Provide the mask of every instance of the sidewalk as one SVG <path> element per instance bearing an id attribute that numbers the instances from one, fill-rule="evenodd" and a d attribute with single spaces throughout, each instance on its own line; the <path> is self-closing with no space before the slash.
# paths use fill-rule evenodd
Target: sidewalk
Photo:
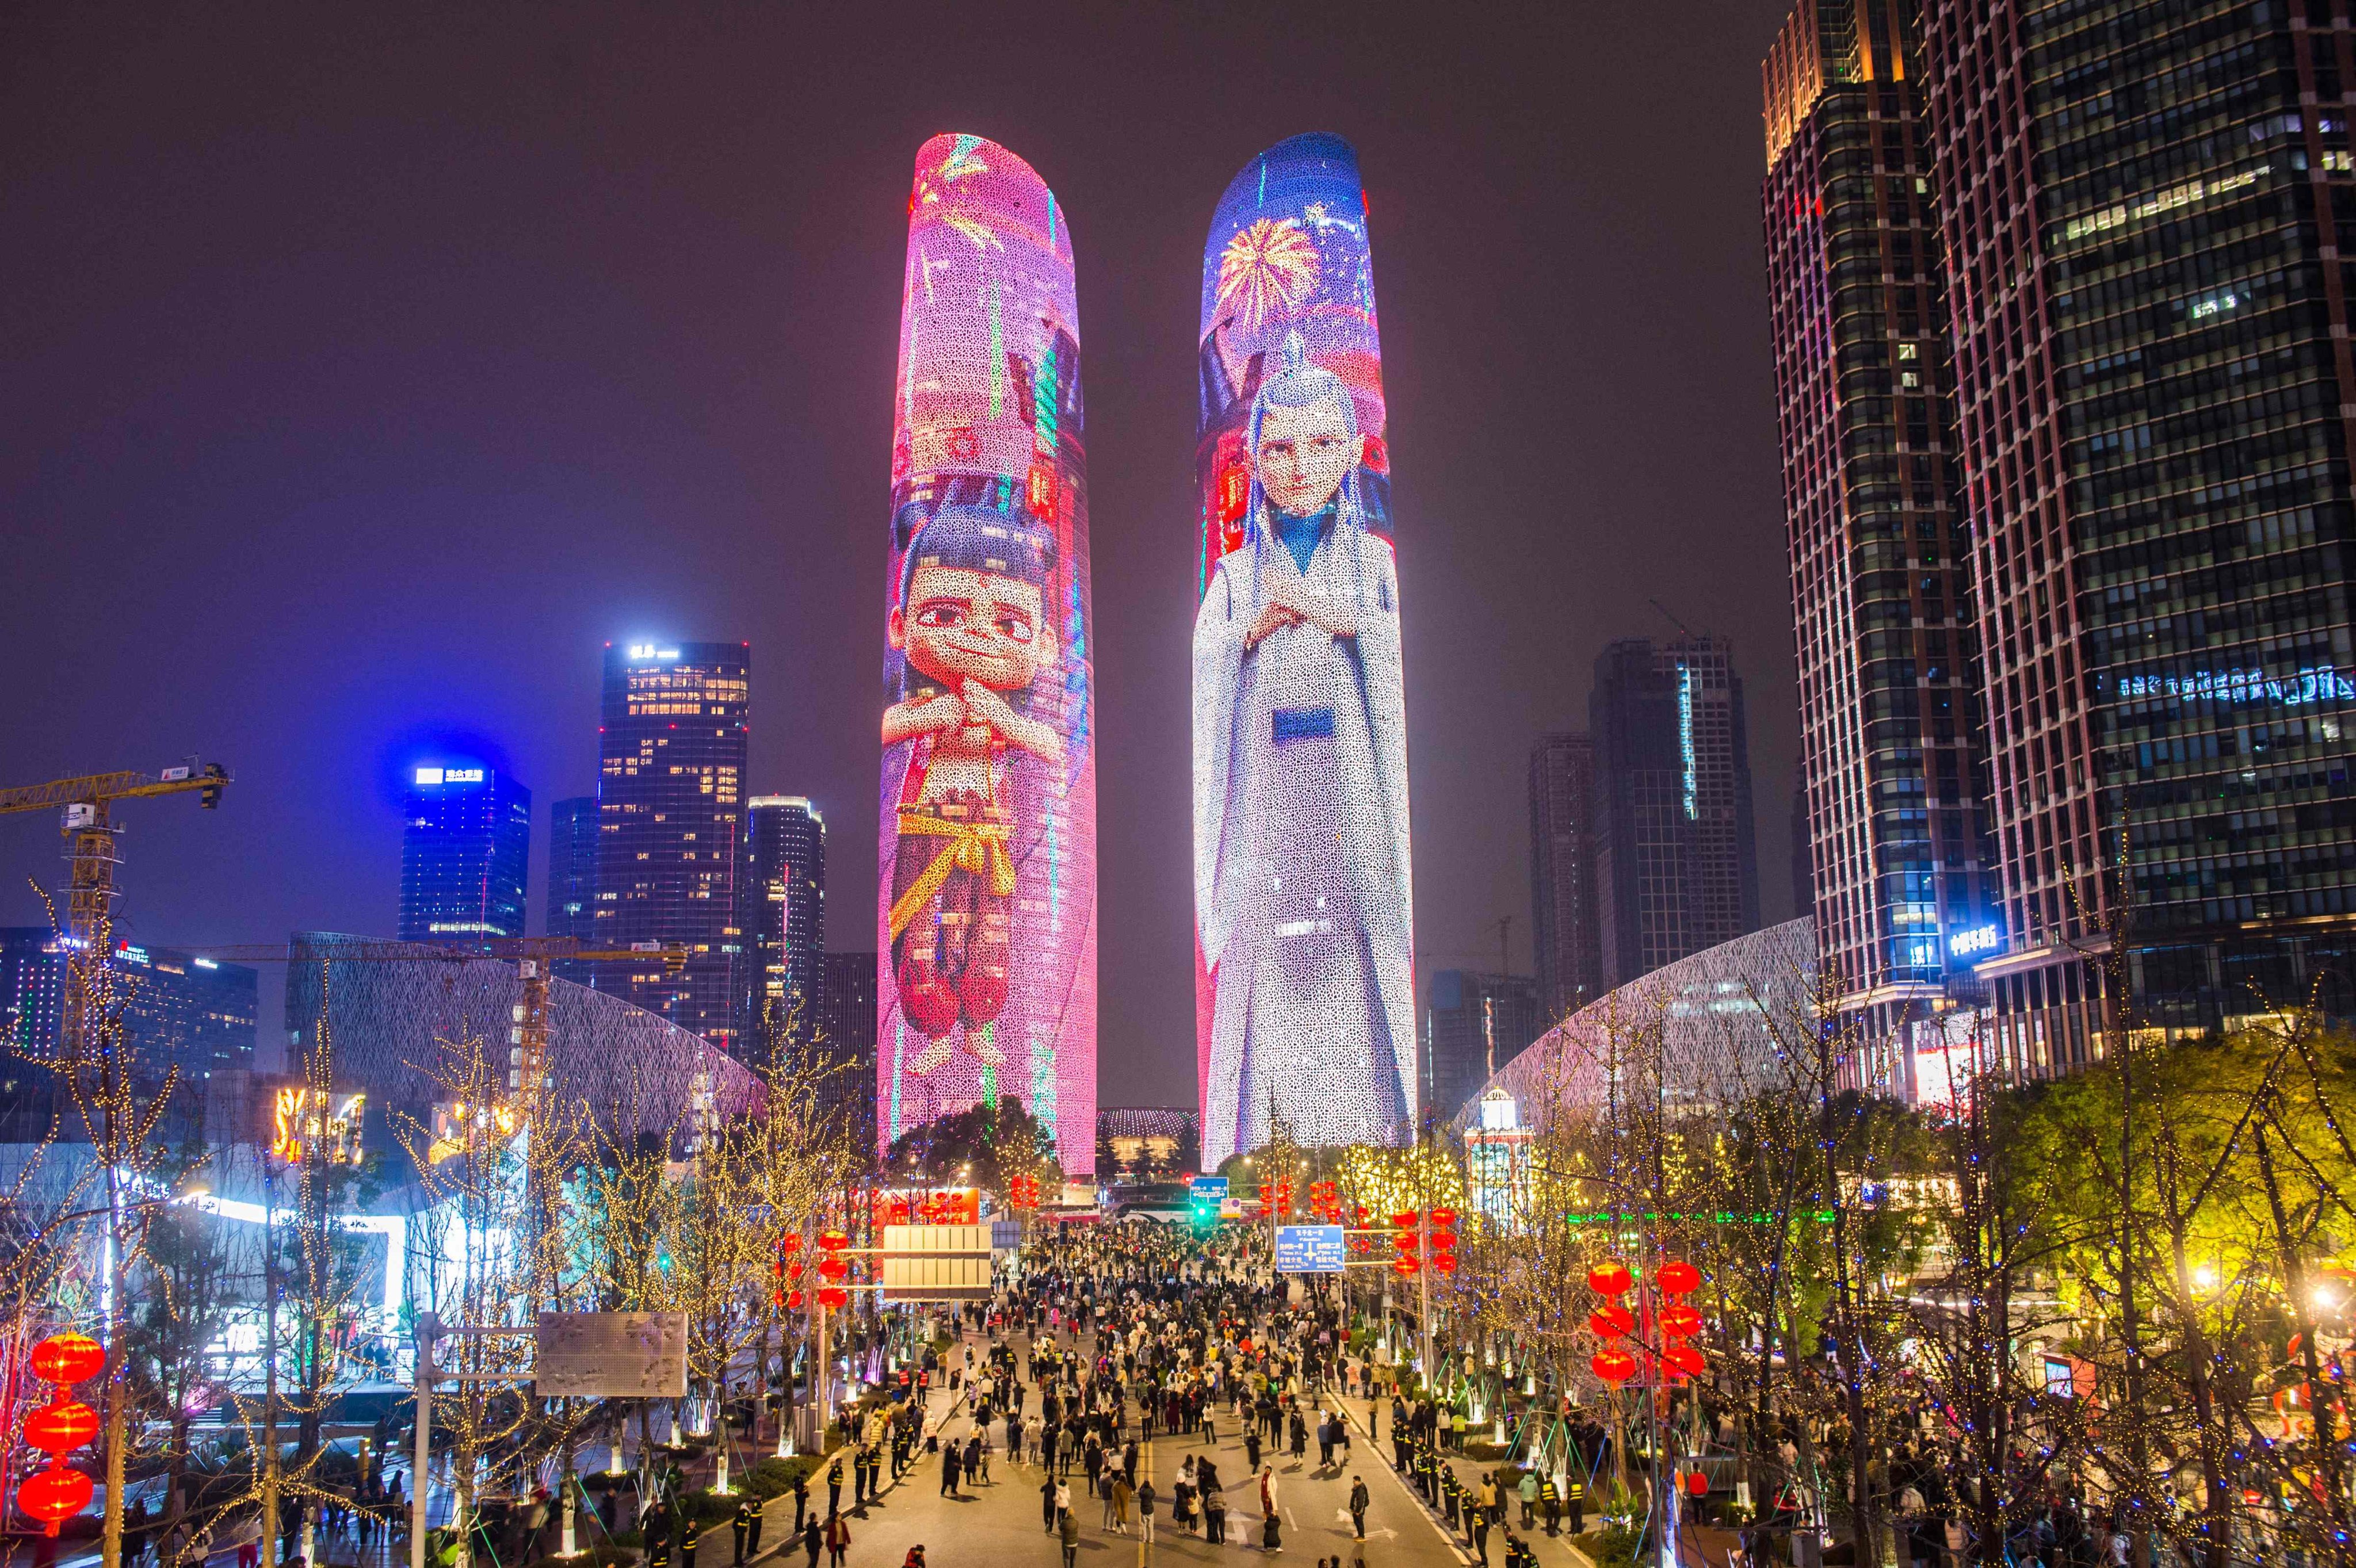
<path id="1" fill-rule="evenodd" d="M 1367 1424 L 1362 1409 L 1369 1401 L 1347 1397 L 1330 1390 L 1323 1395 L 1339 1408 L 1375 1456 L 1373 1460 L 1459 1549 L 1461 1558 L 1469 1564 L 1477 1561 L 1462 1537 L 1453 1532 L 1438 1509 L 1425 1502 L 1421 1493 L 1396 1468 L 1394 1448 L 1387 1429 L 1381 1438 L 1367 1437 Z M 1543 1520 L 1526 1531 L 1519 1527 L 1518 1501 L 1508 1501 L 1505 1512 L 1506 1524 L 1530 1546 L 1541 1564 L 1554 1564 L 1560 1568 L 1596 1568 L 1596 1564 L 1565 1534 L 1550 1537 L 1545 1533 Z M 1478 1462 L 1443 1453 L 1440 1458 L 1456 1473 L 1459 1480 L 1476 1492 L 1483 1470 L 1505 1467 L 1505 1461 Z M 1489 1563 L 1502 1563 L 1505 1551 L 1504 1530 L 1493 1526 L 1489 1541 Z M 1381 1400 L 1387 1421 L 1389 1401 Z"/>

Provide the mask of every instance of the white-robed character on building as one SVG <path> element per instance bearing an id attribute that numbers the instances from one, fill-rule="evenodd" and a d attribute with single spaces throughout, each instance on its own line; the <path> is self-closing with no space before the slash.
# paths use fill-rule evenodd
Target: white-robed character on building
<path id="1" fill-rule="evenodd" d="M 1194 640 L 1195 880 L 1203 956 L 1212 994 L 1202 1142 L 1204 1168 L 1268 1141 L 1273 1115 L 1304 1146 L 1399 1142 L 1411 1134 L 1416 1115 L 1408 801 L 1398 585 L 1391 546 L 1367 529 L 1357 483 L 1366 447 L 1347 387 L 1336 374 L 1308 362 L 1301 335 L 1291 332 L 1253 399 L 1244 441 L 1251 477 L 1240 546 L 1219 558 L 1205 584 Z"/>

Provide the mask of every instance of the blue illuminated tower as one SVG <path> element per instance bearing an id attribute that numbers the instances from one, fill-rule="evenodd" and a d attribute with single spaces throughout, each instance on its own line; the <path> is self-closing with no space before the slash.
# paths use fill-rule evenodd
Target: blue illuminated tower
<path id="1" fill-rule="evenodd" d="M 412 942 L 524 935 L 531 814 L 530 789 L 493 766 L 468 759 L 443 759 L 412 765 L 405 791 L 399 937 Z"/>

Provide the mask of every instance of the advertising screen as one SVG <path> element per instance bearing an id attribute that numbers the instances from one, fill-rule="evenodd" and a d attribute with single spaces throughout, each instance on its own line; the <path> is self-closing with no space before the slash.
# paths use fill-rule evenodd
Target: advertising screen
<path id="1" fill-rule="evenodd" d="M 879 846 L 878 1143 L 947 1114 L 1012 1095 L 1055 1136 L 1067 1172 L 1094 1168 L 1096 998 L 1094 716 L 1083 404 L 1071 235 L 1053 193 L 1021 158 L 978 136 L 940 135 L 919 150 L 912 191 L 894 406 Z"/>
<path id="2" fill-rule="evenodd" d="M 1404 1142 L 1416 1118 L 1408 825 L 1398 587 L 1392 547 L 1389 454 L 1365 203 L 1354 149 L 1336 136 L 1310 133 L 1279 144 L 1244 167 L 1217 203 L 1205 250 L 1200 321 L 1193 763 L 1201 1158 L 1206 1168 L 1267 1141 L 1278 1119 L 1302 1146 Z"/>

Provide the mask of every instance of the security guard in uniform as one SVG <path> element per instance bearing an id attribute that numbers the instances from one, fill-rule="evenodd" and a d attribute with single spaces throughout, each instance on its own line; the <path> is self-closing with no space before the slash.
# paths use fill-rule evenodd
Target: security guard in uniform
<path id="1" fill-rule="evenodd" d="M 1561 1507 L 1561 1498 L 1550 1472 L 1542 1474 L 1540 1485 L 1540 1503 L 1546 1518 L 1546 1532 L 1550 1537 L 1558 1536 Z"/>

